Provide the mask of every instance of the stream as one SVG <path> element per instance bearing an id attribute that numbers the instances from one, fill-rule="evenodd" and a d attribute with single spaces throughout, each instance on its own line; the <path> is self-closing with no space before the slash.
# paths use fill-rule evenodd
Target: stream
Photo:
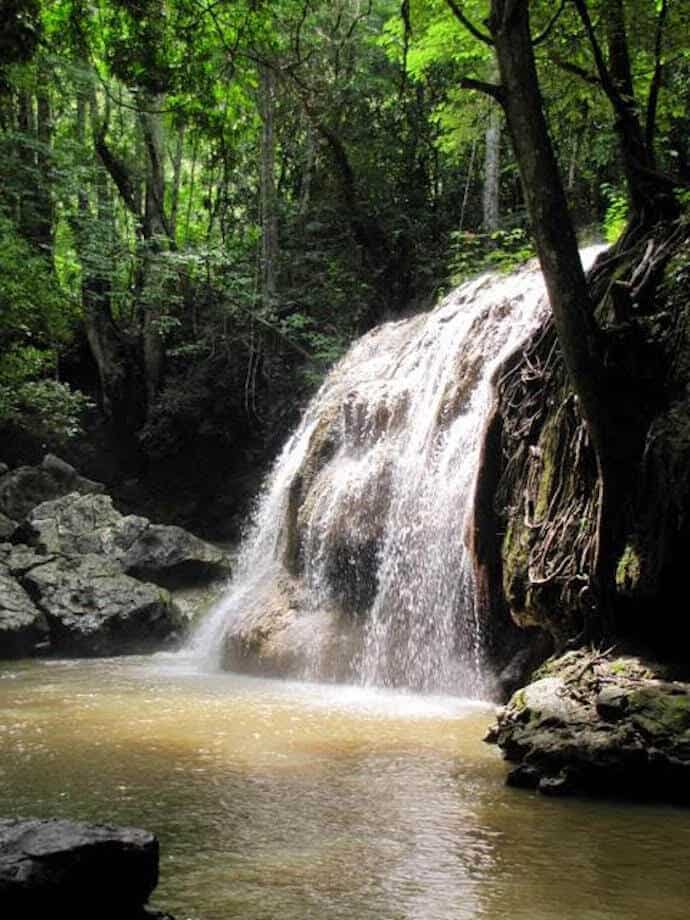
<path id="1" fill-rule="evenodd" d="M 161 842 L 161 880 L 153 901 L 180 920 L 442 920 L 680 920 L 688 917 L 688 860 L 690 828 L 687 811 L 667 807 L 578 800 L 553 800 L 504 787 L 505 766 L 496 750 L 480 740 L 493 715 L 490 705 L 455 698 L 351 686 L 269 680 L 224 673 L 203 673 L 192 660 L 171 654 L 151 657 L 80 661 L 32 661 L 0 664 L 0 813 L 140 825 L 158 834 Z"/>

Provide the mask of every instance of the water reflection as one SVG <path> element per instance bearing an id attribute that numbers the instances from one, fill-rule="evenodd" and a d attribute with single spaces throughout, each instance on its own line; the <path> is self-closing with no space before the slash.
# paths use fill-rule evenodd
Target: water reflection
<path id="1" fill-rule="evenodd" d="M 479 741 L 491 711 L 456 700 L 197 673 L 178 659 L 15 664 L 0 669 L 0 811 L 9 814 L 63 815 L 147 826 L 160 835 L 164 855 L 157 901 L 183 920 L 274 920 L 499 920 L 549 920 L 687 918 L 686 884 L 690 823 L 680 810 L 543 800 L 502 787 L 504 769 L 494 750 Z"/>

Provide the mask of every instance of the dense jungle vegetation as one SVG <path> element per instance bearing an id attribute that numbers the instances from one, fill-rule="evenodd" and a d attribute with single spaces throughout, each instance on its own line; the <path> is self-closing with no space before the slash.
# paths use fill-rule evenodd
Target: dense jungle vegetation
<path id="1" fill-rule="evenodd" d="M 680 0 L 566 0 L 559 2 L 413 0 L 3 0 L 0 30 L 0 415 L 2 458 L 15 463 L 51 448 L 69 456 L 131 498 L 176 496 L 169 517 L 205 518 L 205 529 L 232 532 L 231 520 L 314 386 L 355 336 L 378 323 L 427 306 L 457 281 L 488 266 L 509 267 L 532 253 L 532 231 L 551 221 L 558 237 L 570 214 L 581 239 L 616 239 L 628 227 L 676 217 L 687 206 L 690 181 L 690 8 Z M 517 47 L 511 24 L 533 39 L 516 57 L 534 55 L 548 130 L 565 194 L 561 209 L 546 216 L 554 185 L 510 100 L 525 98 L 538 113 L 542 102 L 508 86 L 516 71 L 505 50 Z"/>

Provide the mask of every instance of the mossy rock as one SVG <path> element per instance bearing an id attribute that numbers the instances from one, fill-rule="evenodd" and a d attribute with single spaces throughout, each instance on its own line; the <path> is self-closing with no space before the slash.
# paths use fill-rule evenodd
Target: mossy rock
<path id="1" fill-rule="evenodd" d="M 619 559 L 616 569 L 616 587 L 618 592 L 626 596 L 634 596 L 640 583 L 641 569 L 641 561 L 640 556 L 636 548 L 628 543 Z"/>
<path id="2" fill-rule="evenodd" d="M 633 724 L 647 736 L 651 738 L 681 736 L 690 730 L 690 694 L 683 692 L 675 693 L 664 687 L 647 687 L 630 694 L 629 701 Z"/>

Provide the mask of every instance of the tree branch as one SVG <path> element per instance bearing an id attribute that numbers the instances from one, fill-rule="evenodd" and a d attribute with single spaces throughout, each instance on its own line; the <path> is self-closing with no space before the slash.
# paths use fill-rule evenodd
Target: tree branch
<path id="1" fill-rule="evenodd" d="M 108 146 L 105 139 L 107 129 L 104 124 L 94 137 L 95 149 L 103 164 L 116 186 L 125 205 L 137 220 L 141 220 L 141 214 L 137 206 L 134 186 L 130 172 L 123 162 L 117 158 Z"/>
<path id="2" fill-rule="evenodd" d="M 496 101 L 503 105 L 505 97 L 505 92 L 503 87 L 499 85 L 477 80 L 472 78 L 462 78 L 460 81 L 460 86 L 465 89 L 475 90 L 488 95 Z"/>
<path id="3" fill-rule="evenodd" d="M 650 85 L 646 111 L 645 132 L 646 143 L 652 163 L 655 161 L 654 148 L 654 138 L 656 131 L 656 118 L 659 93 L 662 85 L 663 67 L 661 60 L 663 41 L 663 32 L 668 11 L 668 0 L 663 0 L 657 21 L 654 52 L 655 56 L 654 71 Z"/>
<path id="4" fill-rule="evenodd" d="M 537 37 L 533 39 L 532 43 L 534 47 L 538 46 L 548 38 L 563 12 L 568 1 L 569 0 L 561 0 L 560 6 L 542 31 Z"/>
<path id="5" fill-rule="evenodd" d="M 454 15 L 467 31 L 469 31 L 475 38 L 492 47 L 494 43 L 490 36 L 479 29 L 466 17 L 461 8 L 455 0 L 445 0 L 446 4 L 450 8 Z"/>
<path id="6" fill-rule="evenodd" d="M 565 60 L 556 54 L 551 54 L 548 59 L 561 69 L 577 76 L 589 84 L 601 88 L 601 81 L 596 75 L 573 63 Z"/>
<path id="7" fill-rule="evenodd" d="M 627 116 L 629 107 L 614 84 L 613 79 L 605 61 L 604 56 L 593 26 L 585 0 L 573 0 L 574 5 L 585 28 L 593 53 L 601 85 L 618 115 L 624 118 Z"/>

